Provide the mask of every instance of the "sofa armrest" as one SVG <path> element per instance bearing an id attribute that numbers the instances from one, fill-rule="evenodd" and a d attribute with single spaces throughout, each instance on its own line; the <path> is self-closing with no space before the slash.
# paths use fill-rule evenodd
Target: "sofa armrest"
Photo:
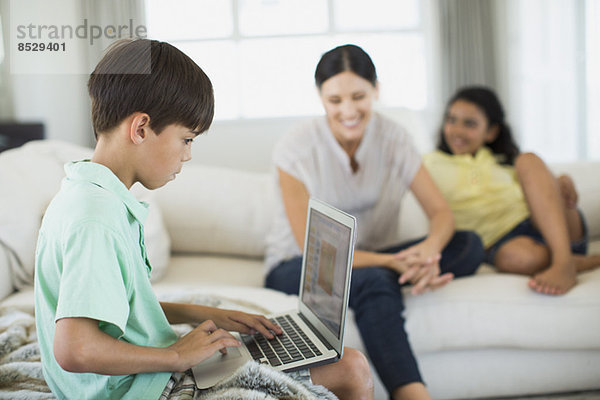
<path id="1" fill-rule="evenodd" d="M 579 195 L 579 199 L 578 206 L 585 215 L 588 226 L 588 231 L 590 239 L 600 239 L 600 180 L 597 175 L 600 170 L 600 162 L 596 161 L 581 161 L 577 162 L 550 164 L 549 167 L 556 176 L 563 174 L 568 174 L 573 180 Z"/>
<path id="2" fill-rule="evenodd" d="M 2 243 L 0 243 L 0 277 L 3 277 L 0 280 L 0 301 L 12 293 L 14 289 L 12 284 L 10 267 L 9 262 L 9 257 L 10 255 L 8 251 Z"/>

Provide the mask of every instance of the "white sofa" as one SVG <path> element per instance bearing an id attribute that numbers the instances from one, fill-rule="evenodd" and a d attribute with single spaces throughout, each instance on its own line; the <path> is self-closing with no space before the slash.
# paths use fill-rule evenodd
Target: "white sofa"
<path id="1" fill-rule="evenodd" d="M 495 273 L 489 266 L 482 266 L 476 276 L 459 279 L 439 290 L 416 297 L 406 294 L 406 326 L 424 377 L 434 398 L 445 399 L 506 396 L 594 389 L 600 388 L 600 269 L 580 275 L 578 285 L 565 296 L 553 297 L 537 294 L 527 288 L 527 277 Z M 136 193 L 151 203 L 151 212 L 146 228 L 146 238 L 151 260 L 155 267 L 154 286 L 158 294 L 198 290 L 251 302 L 273 312 L 293 308 L 297 302 L 294 297 L 263 289 L 263 256 L 274 196 L 272 176 L 266 173 L 190 164 L 185 166 L 175 181 L 152 193 L 136 188 Z M 64 161 L 90 156 L 90 150 L 59 142 L 46 141 L 33 143 L 0 154 L 0 296 L 2 307 L 16 307 L 29 311 L 33 310 L 33 292 L 27 281 L 31 279 L 34 246 L 39 222 L 48 203 L 59 187 Z M 552 166 L 555 171 L 569 173 L 575 180 L 580 196 L 580 205 L 587 219 L 593 250 L 600 253 L 600 162 L 579 162 Z M 413 198 L 409 196 L 403 202 L 399 240 L 417 237 L 426 232 L 426 220 Z M 346 341 L 347 346 L 363 349 L 355 324 L 350 316 Z M 376 378 L 376 398 L 387 398 L 380 382 Z"/>

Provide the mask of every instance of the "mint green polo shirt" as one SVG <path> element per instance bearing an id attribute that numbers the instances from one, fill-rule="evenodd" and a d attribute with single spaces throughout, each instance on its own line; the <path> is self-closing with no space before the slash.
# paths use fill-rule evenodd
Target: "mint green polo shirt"
<path id="1" fill-rule="evenodd" d="M 148 213 L 147 204 L 138 201 L 118 178 L 106 166 L 88 161 L 65 164 L 66 176 L 58 193 L 48 207 L 39 233 L 36 255 L 35 293 L 36 322 L 44 376 L 53 393 L 59 398 L 78 399 L 158 399 L 172 372 L 149 373 L 120 376 L 111 376 L 89 373 L 71 373 L 63 370 L 52 355 L 56 320 L 66 317 L 84 317 L 98 320 L 100 329 L 115 338 L 139 346 L 165 347 L 174 343 L 178 337 L 171 328 L 153 291 L 149 279 L 151 269 L 144 244 L 143 225 Z"/>

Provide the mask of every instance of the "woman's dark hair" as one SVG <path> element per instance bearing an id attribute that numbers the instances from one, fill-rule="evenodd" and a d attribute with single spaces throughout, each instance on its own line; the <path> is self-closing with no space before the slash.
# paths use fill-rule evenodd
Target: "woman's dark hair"
<path id="1" fill-rule="evenodd" d="M 323 54 L 315 70 L 315 80 L 316 86 L 320 89 L 323 83 L 330 78 L 338 74 L 346 71 L 350 71 L 367 80 L 375 87 L 377 83 L 377 76 L 375 67 L 369 55 L 361 47 L 351 44 L 339 46 Z"/>
<path id="2" fill-rule="evenodd" d="M 488 121 L 489 127 L 496 125 L 500 128 L 497 136 L 494 141 L 485 144 L 495 154 L 502 156 L 501 164 L 513 165 L 516 157 L 520 152 L 519 148 L 514 141 L 511 130 L 505 120 L 505 115 L 501 104 L 497 96 L 491 89 L 481 86 L 470 86 L 459 89 L 452 98 L 448 101 L 444 115 L 444 120 L 450 108 L 456 101 L 461 100 L 471 103 L 478 107 L 485 115 Z M 451 150 L 446 142 L 443 132 L 444 121 L 441 125 L 437 149 L 452 155 Z"/>
<path id="3" fill-rule="evenodd" d="M 212 84 L 204 72 L 192 59 L 170 44 L 154 40 L 140 39 L 133 40 L 125 39 L 111 45 L 90 76 L 88 83 L 88 90 L 92 104 L 92 119 L 95 135 L 110 131 L 116 127 L 127 117 L 136 112 L 144 112 L 150 116 L 150 128 L 158 134 L 168 125 L 177 124 L 197 132 L 204 132 L 210 127 L 214 112 L 214 101 Z"/>

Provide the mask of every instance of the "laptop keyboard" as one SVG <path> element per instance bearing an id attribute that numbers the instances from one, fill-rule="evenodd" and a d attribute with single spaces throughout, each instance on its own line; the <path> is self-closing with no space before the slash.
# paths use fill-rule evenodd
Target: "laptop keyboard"
<path id="1" fill-rule="evenodd" d="M 272 321 L 280 326 L 284 333 L 280 335 L 276 335 L 274 339 L 266 339 L 262 334 L 252 335 L 240 335 L 246 345 L 253 359 L 261 362 L 265 360 L 272 366 L 278 366 L 318 356 L 322 354 L 315 345 L 299 327 L 295 321 L 289 316 L 285 315 L 276 318 Z"/>

